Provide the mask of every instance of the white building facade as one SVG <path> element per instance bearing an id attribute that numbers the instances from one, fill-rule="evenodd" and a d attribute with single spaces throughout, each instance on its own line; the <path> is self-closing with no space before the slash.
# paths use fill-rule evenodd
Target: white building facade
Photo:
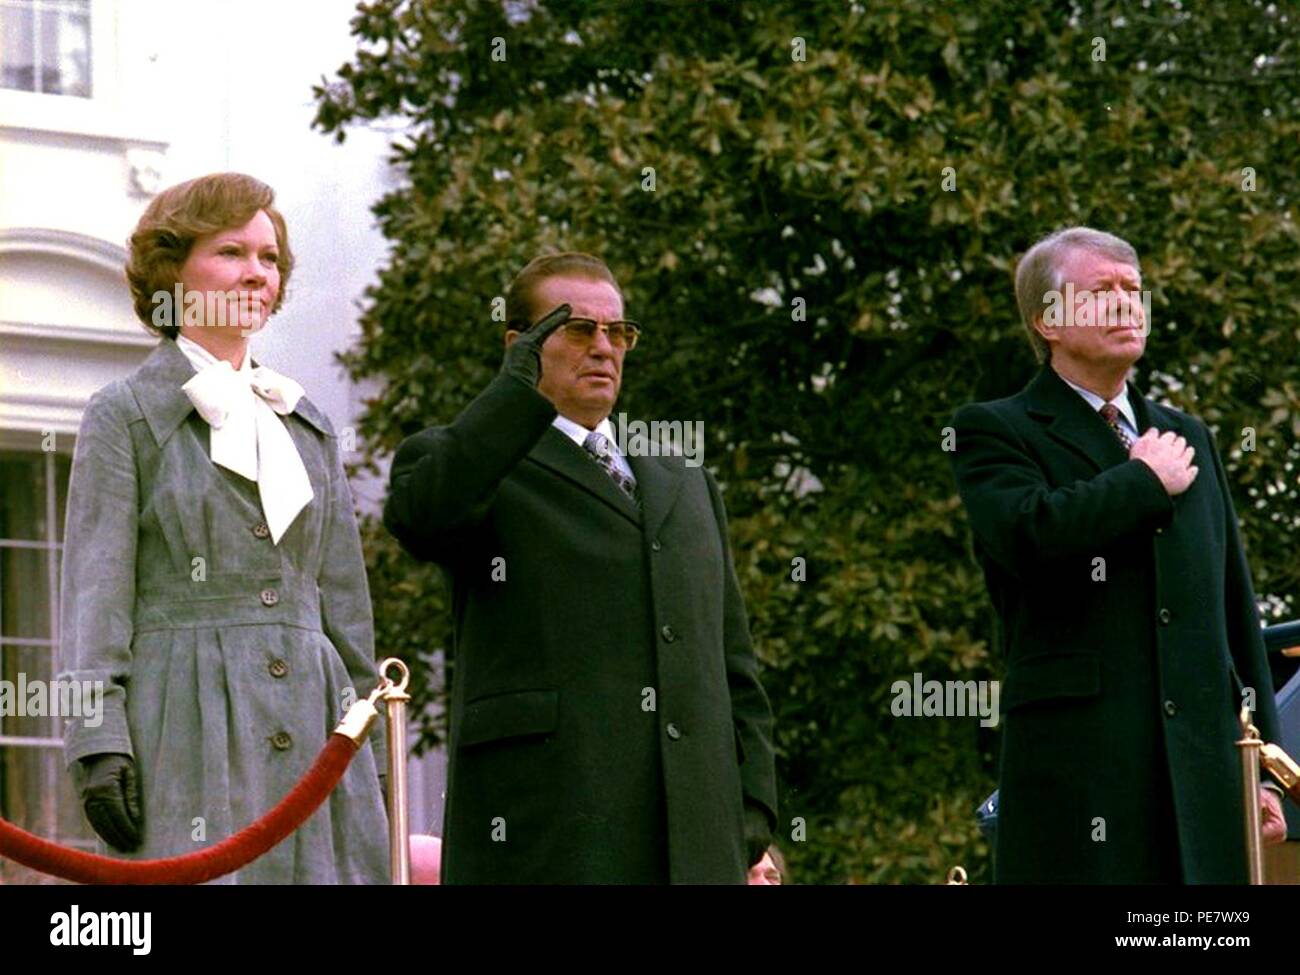
<path id="1" fill-rule="evenodd" d="M 354 55 L 348 0 L 0 0 L 0 681 L 48 679 L 59 671 L 58 580 L 67 478 L 81 412 L 92 392 L 135 369 L 157 341 L 133 315 L 123 269 L 126 240 L 150 198 L 162 188 L 212 171 L 245 171 L 274 187 L 298 263 L 283 309 L 252 342 L 257 359 L 298 380 L 341 432 L 354 425 L 362 397 L 333 358 L 357 340 L 358 305 L 386 250 L 368 207 L 392 185 L 385 132 L 360 128 L 342 146 L 309 126 L 315 110 L 310 88 Z M 55 841 L 89 847 L 91 837 L 63 766 L 57 719 L 0 714 L 0 816 Z M 418 832 L 440 832 L 444 763 L 438 755 L 412 764 L 412 828 Z M 0 883 L 42 880 L 0 859 Z M 380 498 L 376 484 L 357 484 L 359 504 L 373 511 Z"/>

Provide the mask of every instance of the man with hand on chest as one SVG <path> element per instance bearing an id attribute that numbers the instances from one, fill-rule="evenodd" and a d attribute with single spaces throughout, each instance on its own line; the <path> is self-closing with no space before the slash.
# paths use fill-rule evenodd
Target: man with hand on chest
<path id="1" fill-rule="evenodd" d="M 745 883 L 747 868 L 761 859 L 777 823 L 771 707 L 761 686 L 729 546 L 723 502 L 711 474 L 677 456 L 622 456 L 609 419 L 620 389 L 624 357 L 637 343 L 640 327 L 623 319 L 622 295 L 607 265 L 590 255 L 567 253 L 536 258 L 517 275 L 506 296 L 508 327 L 502 371 L 449 426 L 430 428 L 402 442 L 393 464 L 384 524 L 412 556 L 440 564 L 452 584 L 455 638 L 442 880 L 447 883 Z"/>
<path id="2" fill-rule="evenodd" d="M 1225 474 L 1209 431 L 1199 419 L 1143 398 L 1126 379 L 1145 348 L 1148 331 L 1136 251 L 1112 234 L 1079 227 L 1053 233 L 1026 252 L 1016 271 L 1017 300 L 1042 368 L 1023 391 L 1006 399 L 963 406 L 955 415 L 954 471 L 998 621 L 1007 670 L 1001 693 L 1004 715 L 995 875 L 999 883 L 1243 883 L 1247 881 L 1237 715 L 1245 703 L 1265 740 L 1278 740 L 1277 714 L 1255 599 Z M 1279 842 L 1284 833 L 1279 793 L 1265 788 L 1260 805 L 1266 841 Z"/>

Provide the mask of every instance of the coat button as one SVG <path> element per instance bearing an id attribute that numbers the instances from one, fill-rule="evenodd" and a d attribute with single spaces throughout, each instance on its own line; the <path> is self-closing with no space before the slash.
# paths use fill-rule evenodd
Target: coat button
<path id="1" fill-rule="evenodd" d="M 272 736 L 271 741 L 272 747 L 279 751 L 288 751 L 292 746 L 292 741 L 291 737 L 288 733 L 281 731 Z"/>
<path id="2" fill-rule="evenodd" d="M 1172 618 L 1172 614 L 1168 608 L 1161 608 L 1158 614 L 1158 617 L 1161 624 L 1168 625 Z"/>
<path id="3" fill-rule="evenodd" d="M 289 669 L 286 661 L 277 658 L 271 661 L 268 667 L 270 675 L 275 678 L 284 678 L 288 673 Z"/>
<path id="4" fill-rule="evenodd" d="M 260 596 L 261 601 L 265 606 L 270 607 L 276 605 L 280 599 L 275 589 L 268 588 L 261 591 Z"/>
<path id="5" fill-rule="evenodd" d="M 1166 700 L 1163 705 L 1163 709 L 1166 715 L 1171 718 L 1175 716 L 1177 712 L 1177 705 L 1171 700 Z"/>
<path id="6" fill-rule="evenodd" d="M 660 541 L 656 539 L 652 541 L 651 546 L 652 551 L 656 552 L 660 551 L 662 547 Z"/>
<path id="7" fill-rule="evenodd" d="M 675 741 L 680 739 L 683 736 L 680 730 L 673 722 L 666 725 L 666 732 L 669 738 Z"/>
<path id="8" fill-rule="evenodd" d="M 674 629 L 669 625 L 664 625 L 661 630 L 661 635 L 665 641 L 671 643 L 677 638 Z"/>
<path id="9" fill-rule="evenodd" d="M 252 532 L 256 538 L 261 539 L 269 538 L 271 533 L 269 527 L 264 523 L 259 523 L 252 528 Z"/>

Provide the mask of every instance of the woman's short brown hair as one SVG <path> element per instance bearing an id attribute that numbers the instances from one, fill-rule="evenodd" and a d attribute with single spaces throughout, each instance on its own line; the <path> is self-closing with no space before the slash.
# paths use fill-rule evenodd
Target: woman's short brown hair
<path id="1" fill-rule="evenodd" d="M 274 227 L 277 241 L 280 286 L 271 315 L 281 307 L 294 262 L 283 217 L 273 205 L 274 193 L 270 187 L 247 174 L 219 173 L 200 177 L 166 189 L 150 202 L 130 238 L 126 271 L 136 315 L 149 330 L 173 339 L 179 334 L 179 319 L 161 327 L 154 322 L 157 292 L 172 292 L 197 237 L 243 226 L 260 210 L 266 212 Z"/>
<path id="2" fill-rule="evenodd" d="M 507 329 L 523 331 L 549 309 L 536 309 L 534 299 L 534 288 L 544 280 L 557 277 L 573 277 L 609 283 L 622 296 L 622 291 L 609 268 L 600 258 L 581 252 L 565 252 L 540 256 L 530 261 L 513 279 L 506 294 Z"/>

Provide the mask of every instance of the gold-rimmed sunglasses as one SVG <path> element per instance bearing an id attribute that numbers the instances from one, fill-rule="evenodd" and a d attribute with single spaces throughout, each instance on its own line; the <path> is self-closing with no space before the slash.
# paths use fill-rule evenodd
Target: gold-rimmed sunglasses
<path id="1" fill-rule="evenodd" d="M 641 330 L 639 323 L 628 320 L 619 320 L 607 323 L 600 323 L 594 320 L 585 318 L 570 318 L 558 329 L 571 344 L 583 346 L 588 345 L 594 338 L 598 329 L 605 331 L 612 346 L 627 351 L 634 349 L 638 342 Z"/>

